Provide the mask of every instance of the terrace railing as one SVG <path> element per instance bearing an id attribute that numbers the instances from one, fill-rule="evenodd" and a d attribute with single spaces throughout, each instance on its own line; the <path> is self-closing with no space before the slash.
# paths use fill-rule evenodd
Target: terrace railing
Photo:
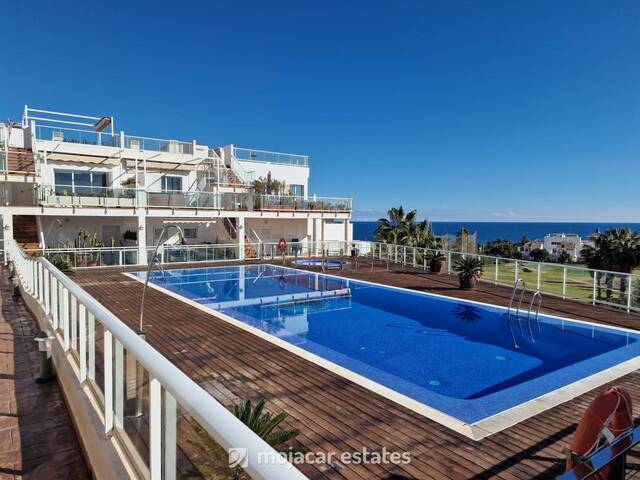
<path id="1" fill-rule="evenodd" d="M 108 187 L 68 185 L 59 184 L 53 185 L 45 185 L 43 184 L 38 186 L 38 196 L 41 204 L 59 206 L 80 206 L 133 207 L 146 205 L 146 192 L 132 188 L 116 188 Z"/>
<path id="2" fill-rule="evenodd" d="M 277 195 L 255 195 L 251 206 L 250 197 L 246 192 L 241 193 L 223 192 L 219 193 L 204 191 L 182 191 L 152 192 L 141 189 L 70 185 L 42 185 L 38 186 L 38 197 L 41 204 L 55 206 L 72 206 L 139 207 L 190 208 L 238 211 L 253 210 L 278 211 L 346 212 L 352 211 L 352 202 L 351 198 L 281 196 Z"/>
<path id="3" fill-rule="evenodd" d="M 44 125 L 35 125 L 35 136 L 36 140 L 52 141 L 88 145 L 114 147 L 125 148 L 135 150 L 160 152 L 191 155 L 194 153 L 193 142 L 186 142 L 182 141 L 138 136 L 125 135 L 118 133 L 103 132 L 65 127 Z"/>
<path id="4" fill-rule="evenodd" d="M 69 143 L 113 147 L 120 147 L 120 135 L 116 133 L 112 134 L 108 132 L 100 132 L 64 127 L 40 125 L 36 125 L 35 136 L 37 140 L 54 141 Z"/>
<path id="5" fill-rule="evenodd" d="M 307 197 L 297 196 L 267 195 L 256 195 L 255 208 L 259 210 L 287 210 L 320 211 L 324 212 L 328 211 L 343 212 L 347 212 L 352 210 L 352 199 L 348 198 L 324 197 Z"/>
<path id="6" fill-rule="evenodd" d="M 586 268 L 577 266 L 519 260 L 483 255 L 413 247 L 364 241 L 329 241 L 305 242 L 288 242 L 284 253 L 286 257 L 308 257 L 337 256 L 350 257 L 354 251 L 360 258 L 428 271 L 430 260 L 436 252 L 443 256 L 442 269 L 446 274 L 455 274 L 454 264 L 456 260 L 465 256 L 472 256 L 481 259 L 484 273 L 480 281 L 511 287 L 517 279 L 524 279 L 530 291 L 539 291 L 544 294 L 596 305 L 606 305 L 621 308 L 629 312 L 640 312 L 640 275 Z M 137 247 L 117 247 L 96 249 L 45 249 L 48 255 L 65 255 L 71 267 L 110 266 L 122 266 L 138 264 Z M 165 263 L 236 260 L 241 257 L 239 244 L 206 244 L 165 247 L 160 260 Z M 254 242 L 245 242 L 245 258 L 276 259 L 283 256 L 276 242 Z"/>
<path id="7" fill-rule="evenodd" d="M 66 261 L 70 268 L 105 267 L 118 266 L 118 267 L 140 265 L 137 246 L 127 247 L 72 248 L 46 248 L 44 254 L 49 259 L 58 259 Z M 239 244 L 202 244 L 200 245 L 179 245 L 162 247 L 159 252 L 160 261 L 164 264 L 202 262 L 208 262 L 237 260 L 239 256 Z M 34 250 L 28 249 L 24 252 L 31 255 L 38 255 L 42 253 L 40 249 Z M 148 259 L 153 253 L 156 246 L 146 246 Z"/>
<path id="8" fill-rule="evenodd" d="M 192 142 L 186 142 L 174 140 L 161 139 L 146 137 L 124 135 L 124 148 L 145 151 L 151 151 L 190 155 L 194 153 Z"/>
<path id="9" fill-rule="evenodd" d="M 117 442 L 139 477 L 154 479 L 175 479 L 177 475 L 177 451 L 182 440 L 187 445 L 194 440 L 179 437 L 183 427 L 195 426 L 216 442 L 225 450 L 244 448 L 247 473 L 254 478 L 280 480 L 296 480 L 306 478 L 213 397 L 68 277 L 45 259 L 27 256 L 14 242 L 9 242 L 7 250 L 23 292 L 31 298 L 45 317 L 57 348 L 61 348 L 65 354 L 63 361 L 70 363 L 92 406 L 98 411 L 105 435 Z M 135 399 L 135 412 L 139 419 L 141 414 L 144 421 L 134 421 L 129 417 L 130 401 Z M 264 458 L 275 458 L 279 461 L 267 462 Z M 136 386 L 132 392 L 132 381 Z"/>
<path id="10" fill-rule="evenodd" d="M 309 167 L 308 156 L 304 155 L 291 154 L 269 151 L 244 148 L 238 147 L 234 147 L 233 152 L 233 157 L 238 160 L 242 161 L 259 162 L 282 164 L 296 166 Z"/>
<path id="11" fill-rule="evenodd" d="M 514 282 L 521 278 L 525 279 L 528 288 L 533 291 L 537 290 L 544 294 L 594 304 L 598 304 L 624 308 L 627 312 L 640 310 L 640 275 L 603 270 L 591 269 L 584 267 L 504 258 L 492 256 L 413 247 L 370 242 L 357 242 L 363 252 L 377 259 L 416 268 L 427 269 L 430 257 L 437 253 L 444 255 L 443 268 L 448 274 L 455 274 L 454 265 L 456 260 L 466 256 L 476 257 L 481 260 L 484 274 L 479 280 L 497 285 L 513 286 Z"/>

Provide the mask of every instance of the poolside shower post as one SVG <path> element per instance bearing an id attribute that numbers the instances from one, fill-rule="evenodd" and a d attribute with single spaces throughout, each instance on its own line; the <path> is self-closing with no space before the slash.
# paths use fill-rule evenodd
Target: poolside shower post
<path id="1" fill-rule="evenodd" d="M 184 234 L 181 227 L 175 224 L 165 224 L 160 234 L 153 253 L 149 260 L 141 301 L 138 335 L 144 339 L 144 330 L 143 326 L 144 314 L 144 307 L 149 279 L 154 263 L 158 261 L 157 257 L 157 253 L 162 241 L 164 234 L 169 227 L 173 227 L 177 229 L 179 237 L 179 241 L 185 242 Z"/>

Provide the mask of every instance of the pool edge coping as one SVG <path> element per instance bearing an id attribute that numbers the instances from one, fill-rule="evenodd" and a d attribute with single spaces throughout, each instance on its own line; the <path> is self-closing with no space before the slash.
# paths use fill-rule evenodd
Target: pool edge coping
<path id="1" fill-rule="evenodd" d="M 633 358 L 531 399 L 473 423 L 465 422 L 352 371 L 333 362 L 301 348 L 223 313 L 212 309 L 157 285 L 149 281 L 148 286 L 263 339 L 348 380 L 471 439 L 477 441 L 511 427 L 545 411 L 568 401 L 628 374 L 640 369 L 640 356 Z M 396 289 L 406 292 L 506 310 L 508 307 L 416 290 L 357 279 L 266 263 L 261 265 L 283 268 L 345 280 L 350 280 L 375 286 Z M 622 327 L 601 324 L 547 314 L 541 314 L 546 317 L 638 334 L 639 331 Z M 134 275 L 135 272 L 120 272 L 125 276 L 144 284 L 143 279 Z M 185 268 L 190 270 L 201 268 L 220 268 L 208 266 Z"/>

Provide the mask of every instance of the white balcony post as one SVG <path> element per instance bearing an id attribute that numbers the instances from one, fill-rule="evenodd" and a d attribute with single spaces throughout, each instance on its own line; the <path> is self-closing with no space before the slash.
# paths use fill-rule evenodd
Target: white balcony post
<path id="1" fill-rule="evenodd" d="M 538 263 L 537 266 L 537 288 L 538 292 L 540 290 L 541 278 L 541 263 Z"/>
<path id="2" fill-rule="evenodd" d="M 59 301 L 59 287 L 57 278 L 54 276 L 52 279 L 52 283 L 51 290 L 52 294 L 51 301 L 52 323 L 53 329 L 54 331 L 58 329 L 59 319 L 58 305 Z"/>
<path id="3" fill-rule="evenodd" d="M 43 267 L 42 263 L 38 262 L 37 261 L 38 277 L 38 295 L 37 297 L 40 304 L 43 305 L 44 303 L 44 291 L 43 278 L 44 276 Z"/>
<path id="4" fill-rule="evenodd" d="M 88 340 L 88 371 L 87 375 L 89 379 L 95 381 L 95 340 L 95 318 L 93 314 L 89 312 L 88 317 L 88 332 L 87 336 Z"/>
<path id="5" fill-rule="evenodd" d="M 87 380 L 87 329 L 86 308 L 83 304 L 79 304 L 79 356 L 80 378 L 80 382 L 83 383 Z"/>
<path id="6" fill-rule="evenodd" d="M 104 403 L 105 433 L 109 436 L 113 428 L 113 341 L 111 332 L 105 329 L 104 332 Z"/>
<path id="7" fill-rule="evenodd" d="M 176 480 L 176 470 L 177 456 L 176 452 L 177 434 L 177 407 L 175 398 L 166 389 L 164 392 L 164 474 L 164 480 Z"/>
<path id="8" fill-rule="evenodd" d="M 149 405 L 149 452 L 150 476 L 151 480 L 162 480 L 162 387 L 158 379 L 151 377 L 149 387 Z"/>
<path id="9" fill-rule="evenodd" d="M 51 310 L 50 307 L 50 287 L 51 277 L 48 269 L 44 269 L 44 309 L 45 315 L 49 315 Z"/>
<path id="10" fill-rule="evenodd" d="M 518 273 L 519 275 L 518 268 L 518 260 L 515 260 L 515 282 L 519 281 L 518 280 Z"/>
<path id="11" fill-rule="evenodd" d="M 115 342 L 114 378 L 114 385 L 115 389 L 114 398 L 114 422 L 115 426 L 122 428 L 124 424 L 124 349 L 122 344 L 116 337 Z"/>
<path id="12" fill-rule="evenodd" d="M 71 328 L 71 346 L 72 350 L 76 350 L 77 352 L 78 346 L 77 338 L 78 334 L 78 322 L 77 316 L 78 306 L 76 297 L 72 295 L 71 298 L 71 310 L 70 314 Z"/>
<path id="13" fill-rule="evenodd" d="M 449 250 L 447 253 L 447 264 L 448 274 L 451 275 L 452 269 L 451 261 L 452 257 L 451 253 Z"/>
<path id="14" fill-rule="evenodd" d="M 238 260 L 245 260 L 245 218 L 246 217 L 242 216 L 236 218 L 238 219 L 237 224 L 238 248 L 239 249 L 238 254 Z"/>
<path id="15" fill-rule="evenodd" d="M 495 285 L 498 285 L 499 275 L 499 260 L 497 257 L 495 260 L 495 268 L 494 281 Z"/>
<path id="16" fill-rule="evenodd" d="M 64 340 L 63 347 L 65 351 L 68 351 L 70 347 L 70 328 L 69 296 L 69 290 L 63 286 L 63 295 L 62 299 L 63 303 L 62 305 L 63 315 L 62 321 L 63 325 L 63 338 Z"/>
<path id="17" fill-rule="evenodd" d="M 138 236 L 137 245 L 138 265 L 147 265 L 148 263 L 146 245 L 146 222 L 145 215 L 138 215 Z"/>
<path id="18" fill-rule="evenodd" d="M 598 271 L 594 271 L 593 282 L 592 305 L 595 305 L 596 303 L 597 291 L 597 277 L 599 272 Z M 563 294 L 564 296 L 564 291 Z"/>
<path id="19" fill-rule="evenodd" d="M 563 268 L 563 277 L 562 294 L 562 298 L 565 299 L 566 297 L 566 286 L 567 272 L 567 268 L 565 265 Z"/>
<path id="20" fill-rule="evenodd" d="M 627 275 L 627 313 L 630 313 L 632 304 L 632 299 L 633 279 L 631 275 Z"/>

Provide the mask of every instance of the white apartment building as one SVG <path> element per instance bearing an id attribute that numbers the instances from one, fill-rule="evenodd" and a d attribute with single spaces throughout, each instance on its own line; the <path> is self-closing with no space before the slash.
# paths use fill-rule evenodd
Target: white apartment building
<path id="1" fill-rule="evenodd" d="M 184 141 L 133 135 L 116 130 L 115 117 L 72 114 L 25 107 L 21 122 L 0 124 L 0 211 L 3 239 L 14 239 L 27 248 L 51 249 L 77 245 L 79 233 L 86 238 L 84 245 L 126 249 L 127 263 L 146 263 L 148 246 L 154 245 L 167 221 L 181 225 L 188 244 L 236 246 L 224 252 L 225 258 L 242 258 L 255 256 L 260 248 L 281 240 L 307 243 L 331 240 L 352 241 L 351 198 L 319 197 L 309 192 L 310 164 L 307 156 L 244 148 L 233 145 L 215 146 L 200 144 L 196 140 Z"/>
<path id="2" fill-rule="evenodd" d="M 559 257 L 562 252 L 569 254 L 573 262 L 577 261 L 584 244 L 582 238 L 576 234 L 556 233 L 552 233 L 545 236 L 543 241 L 544 249 L 548 251 L 551 258 L 555 259 Z"/>

